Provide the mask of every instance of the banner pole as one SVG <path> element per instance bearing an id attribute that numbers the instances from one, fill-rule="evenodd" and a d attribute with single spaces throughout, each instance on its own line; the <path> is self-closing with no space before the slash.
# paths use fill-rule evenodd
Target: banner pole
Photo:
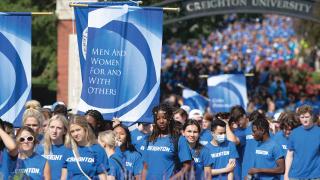
<path id="1" fill-rule="evenodd" d="M 87 7 L 90 5 L 86 4 L 74 3 L 70 3 L 69 6 L 72 7 Z M 174 8 L 166 7 L 161 8 L 165 11 L 169 11 L 178 12 L 180 11 L 180 8 Z"/>
<path id="2" fill-rule="evenodd" d="M 32 15 L 52 15 L 55 13 L 51 12 L 31 12 Z"/>

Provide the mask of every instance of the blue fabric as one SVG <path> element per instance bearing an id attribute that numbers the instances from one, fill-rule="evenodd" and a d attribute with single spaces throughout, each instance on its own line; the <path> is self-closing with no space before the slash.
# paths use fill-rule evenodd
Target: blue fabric
<path id="1" fill-rule="evenodd" d="M 248 170 L 253 167 L 254 163 L 254 157 L 255 149 L 257 145 L 257 141 L 255 140 L 254 139 L 252 135 L 252 124 L 251 124 L 246 128 L 245 132 L 246 138 L 246 142 L 243 159 L 242 166 L 242 174 L 241 172 L 242 178 L 240 179 L 244 179 L 244 177 L 248 174 Z"/>
<path id="2" fill-rule="evenodd" d="M 272 139 L 270 137 L 267 141 L 263 142 L 259 142 L 256 148 L 254 156 L 254 167 L 257 168 L 266 168 L 268 169 L 277 167 L 276 161 L 281 158 L 285 158 L 285 153 L 281 146 Z M 258 178 L 262 180 L 276 180 L 280 179 L 280 175 L 276 175 L 272 174 L 273 175 L 261 174 L 262 173 L 258 174 Z"/>
<path id="3" fill-rule="evenodd" d="M 178 145 L 178 154 L 180 162 L 181 163 L 185 162 L 186 161 L 192 160 L 192 156 L 191 152 L 189 148 L 189 145 L 187 140 L 184 136 L 180 136 L 179 138 Z"/>
<path id="4" fill-rule="evenodd" d="M 80 156 L 79 159 L 79 163 L 82 169 L 89 177 L 93 178 L 98 176 L 98 175 L 107 171 L 109 167 L 108 164 L 108 159 L 104 150 L 100 145 L 96 144 L 89 146 L 78 146 L 78 151 Z M 87 178 L 83 175 L 78 166 L 75 158 L 71 149 L 68 149 L 63 156 L 63 168 L 67 168 L 68 172 L 68 176 L 67 179 L 83 179 Z"/>
<path id="5" fill-rule="evenodd" d="M 108 175 L 113 176 L 114 176 L 116 180 L 124 180 L 125 178 L 125 171 L 124 173 L 125 168 L 123 164 L 122 163 L 122 159 L 116 154 L 114 154 L 110 156 L 108 162 L 109 160 L 109 166 Z"/>
<path id="6" fill-rule="evenodd" d="M 201 180 L 205 178 L 204 173 L 204 167 L 212 166 L 211 165 L 209 149 L 204 146 L 199 150 L 197 152 L 196 150 L 191 148 L 190 150 L 191 150 L 193 161 L 193 166 L 195 173 L 195 179 L 197 180 Z"/>
<path id="7" fill-rule="evenodd" d="M 291 167 L 289 171 L 289 178 L 320 178 L 320 127 L 315 125 L 309 129 L 305 129 L 301 126 L 293 130 L 289 137 L 288 150 L 293 151 L 293 159 Z"/>
<path id="8" fill-rule="evenodd" d="M 183 143 L 183 139 L 180 145 L 182 146 L 178 145 L 178 150 L 175 150 L 174 140 L 168 136 L 165 137 L 159 137 L 153 142 L 149 142 L 144 146 L 147 146 L 143 152 L 143 160 L 148 166 L 147 177 L 145 178 L 154 180 L 158 179 L 160 180 L 165 179 L 169 179 L 174 173 L 177 167 L 176 166 L 179 162 L 179 160 L 183 162 L 183 160 L 188 159 L 188 154 L 183 154 L 183 150 L 185 148 L 189 149 L 187 145 L 187 147 L 183 146 L 188 144 Z"/>
<path id="9" fill-rule="evenodd" d="M 41 156 L 35 153 L 33 153 L 33 155 L 28 158 L 24 159 L 15 158 L 14 160 L 15 162 L 15 170 L 10 173 L 11 177 L 19 179 L 29 179 L 33 180 L 44 179 L 44 170 L 47 160 Z"/>
<path id="10" fill-rule="evenodd" d="M 10 161 L 8 152 L 9 151 L 5 148 L 0 151 L 0 179 L 4 179 L 4 180 L 8 179 L 10 170 L 9 171 L 10 163 L 12 163 L 12 161 Z"/>
<path id="11" fill-rule="evenodd" d="M 205 129 L 201 131 L 200 136 L 200 143 L 203 145 L 205 145 L 211 142 L 212 138 L 212 132 L 210 131 L 211 130 Z"/>
<path id="12" fill-rule="evenodd" d="M 235 129 L 234 130 L 234 134 L 239 138 L 240 142 L 241 143 L 237 145 L 236 148 L 239 155 L 239 159 L 238 157 L 236 161 L 236 166 L 234 172 L 234 179 L 239 180 L 237 179 L 241 179 L 242 164 L 243 160 L 244 153 L 246 141 L 246 136 L 245 131 L 246 129 L 237 128 Z"/>
<path id="13" fill-rule="evenodd" d="M 215 146 L 210 143 L 206 145 L 206 146 L 209 150 L 211 162 L 211 168 L 214 169 L 218 169 L 225 168 L 229 162 L 230 159 L 237 159 L 239 156 L 234 143 L 229 141 L 225 141 L 224 143 L 220 144 L 218 145 L 220 146 Z M 212 176 L 212 179 L 217 180 L 222 180 L 227 179 L 227 173 L 223 173 L 223 174 Z"/>
<path id="14" fill-rule="evenodd" d="M 135 151 L 130 152 L 132 151 L 127 150 L 123 152 L 121 152 L 120 148 L 116 148 L 116 153 L 118 157 L 120 157 L 122 162 L 128 173 L 128 175 L 133 176 L 135 176 L 141 174 L 143 167 L 141 154 Z"/>
<path id="15" fill-rule="evenodd" d="M 140 149 L 140 148 L 144 141 L 145 137 L 149 136 L 147 135 L 149 134 L 145 134 L 137 129 L 134 129 L 134 130 L 130 132 L 131 136 L 131 141 L 134 146 L 135 147 L 137 151 L 141 152 Z"/>
<path id="16" fill-rule="evenodd" d="M 45 155 L 44 153 L 44 149 L 43 145 L 41 145 L 37 146 L 36 151 L 36 153 L 47 159 L 49 163 L 51 172 L 51 178 L 54 179 L 59 179 L 61 176 L 61 172 L 63 165 L 63 156 L 65 152 L 65 151 L 69 150 L 62 144 L 60 145 L 52 145 L 51 148 L 51 152 L 49 155 Z"/>
<path id="17" fill-rule="evenodd" d="M 282 149 L 286 152 L 287 152 L 288 141 L 289 143 L 287 136 L 286 138 L 283 131 L 281 131 L 277 132 L 273 137 L 273 140 L 280 145 L 281 145 Z"/>

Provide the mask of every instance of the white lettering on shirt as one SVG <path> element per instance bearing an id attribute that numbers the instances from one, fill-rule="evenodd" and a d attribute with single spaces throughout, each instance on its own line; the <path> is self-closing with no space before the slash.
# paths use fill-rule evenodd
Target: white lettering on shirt
<path id="1" fill-rule="evenodd" d="M 79 157 L 78 160 L 80 162 L 84 162 L 93 163 L 94 162 L 94 158 L 84 157 Z M 69 159 L 68 157 L 66 161 L 69 162 L 76 162 L 76 158 L 74 157 L 69 157 Z"/>
<path id="2" fill-rule="evenodd" d="M 287 148 L 287 146 L 286 145 L 282 145 L 282 147 L 285 151 Z"/>
<path id="3" fill-rule="evenodd" d="M 19 173 L 32 174 L 30 173 L 35 174 L 40 174 L 40 169 L 38 168 L 26 168 L 24 169 L 16 169 L 15 172 L 17 174 Z"/>
<path id="4" fill-rule="evenodd" d="M 170 152 L 170 148 L 169 147 L 161 146 L 148 146 L 147 150 L 150 151 L 157 151 L 166 152 Z"/>
<path id="5" fill-rule="evenodd" d="M 220 152 L 211 154 L 211 157 L 214 158 L 221 157 L 222 156 L 226 156 L 230 154 L 230 151 L 224 151 Z"/>
<path id="6" fill-rule="evenodd" d="M 269 154 L 268 151 L 260 150 L 256 150 L 256 154 L 264 155 L 268 155 Z"/>
<path id="7" fill-rule="evenodd" d="M 132 167 L 132 163 L 131 162 L 127 162 L 126 160 L 126 166 L 128 167 Z"/>
<path id="8" fill-rule="evenodd" d="M 140 136 L 137 136 L 137 139 L 138 141 L 142 139 L 144 137 Z"/>
<path id="9" fill-rule="evenodd" d="M 246 135 L 246 139 L 249 140 L 249 139 L 253 139 L 253 136 L 251 135 Z"/>
<path id="10" fill-rule="evenodd" d="M 200 144 L 204 145 L 208 144 L 208 141 L 200 141 Z"/>
<path id="11" fill-rule="evenodd" d="M 62 155 L 41 155 L 48 160 L 61 160 L 62 159 Z"/>

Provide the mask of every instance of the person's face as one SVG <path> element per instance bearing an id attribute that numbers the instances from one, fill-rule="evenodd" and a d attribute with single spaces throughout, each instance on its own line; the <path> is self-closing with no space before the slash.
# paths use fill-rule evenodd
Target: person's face
<path id="1" fill-rule="evenodd" d="M 51 140 L 61 140 L 63 139 L 63 135 L 67 134 L 66 133 L 66 129 L 65 131 L 64 125 L 61 121 L 57 120 L 54 120 L 53 122 L 52 120 L 48 128 L 49 135 Z"/>
<path id="2" fill-rule="evenodd" d="M 202 125 L 202 129 L 210 129 L 211 127 L 211 121 L 204 119 L 203 118 Z"/>
<path id="3" fill-rule="evenodd" d="M 73 139 L 78 143 L 76 144 L 85 144 L 86 140 L 86 132 L 84 128 L 76 124 L 71 124 L 70 127 L 70 134 Z"/>
<path id="4" fill-rule="evenodd" d="M 226 133 L 226 128 L 221 126 L 217 126 L 215 130 L 214 128 L 213 135 L 225 135 Z"/>
<path id="5" fill-rule="evenodd" d="M 247 127 L 247 118 L 245 115 L 239 119 L 238 123 L 238 127 L 242 129 L 243 129 Z"/>
<path id="6" fill-rule="evenodd" d="M 252 127 L 252 131 L 253 133 L 252 134 L 255 140 L 258 141 L 262 141 L 263 140 L 263 136 L 264 132 L 263 130 L 259 129 L 255 126 Z"/>
<path id="7" fill-rule="evenodd" d="M 19 143 L 19 150 L 22 151 L 29 152 L 33 151 L 34 145 L 35 136 L 34 138 L 31 133 L 29 131 L 23 130 L 20 135 L 17 139 Z"/>
<path id="8" fill-rule="evenodd" d="M 183 134 L 186 138 L 189 143 L 191 144 L 196 143 L 196 142 L 199 138 L 199 130 L 196 125 L 188 125 L 184 131 Z"/>
<path id="9" fill-rule="evenodd" d="M 285 136 L 287 137 L 291 134 L 292 130 L 292 127 L 290 126 L 285 126 L 283 130 Z"/>
<path id="10" fill-rule="evenodd" d="M 40 129 L 40 126 L 37 119 L 33 117 L 28 117 L 25 121 L 25 126 L 27 126 L 33 129 L 36 134 L 38 134 Z"/>
<path id="11" fill-rule="evenodd" d="M 97 124 L 97 123 L 96 119 L 89 115 L 86 115 L 86 121 L 94 128 L 96 128 Z"/>
<path id="12" fill-rule="evenodd" d="M 45 132 L 47 131 L 47 128 L 49 120 L 44 120 L 42 124 L 42 132 L 46 133 Z"/>
<path id="13" fill-rule="evenodd" d="M 126 142 L 127 136 L 125 130 L 121 127 L 116 127 L 114 130 L 114 131 L 116 135 L 117 141 L 121 142 L 120 143 L 120 144 L 124 144 Z"/>
<path id="14" fill-rule="evenodd" d="M 174 115 L 174 120 L 182 123 L 183 125 L 185 122 L 185 118 L 182 117 L 181 114 L 177 113 L 175 114 Z"/>
<path id="15" fill-rule="evenodd" d="M 203 117 L 199 114 L 195 114 L 192 119 L 196 120 L 202 127 L 203 120 Z"/>
<path id="16" fill-rule="evenodd" d="M 160 110 L 160 112 L 159 110 L 156 116 L 156 124 L 161 131 L 163 131 L 167 130 L 168 126 L 168 120 L 166 116 L 165 117 L 165 112 Z"/>
<path id="17" fill-rule="evenodd" d="M 305 127 L 309 127 L 313 125 L 312 117 L 310 113 L 308 112 L 304 114 L 301 114 L 299 117 L 301 124 Z"/>

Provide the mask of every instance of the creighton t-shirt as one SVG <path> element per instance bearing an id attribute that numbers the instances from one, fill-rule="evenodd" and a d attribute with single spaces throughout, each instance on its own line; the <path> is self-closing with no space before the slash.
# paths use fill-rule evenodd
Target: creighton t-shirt
<path id="1" fill-rule="evenodd" d="M 44 179 L 44 170 L 47 160 L 41 156 L 35 153 L 34 152 L 31 156 L 25 159 L 18 159 L 20 158 L 15 159 L 16 162 L 14 171 L 12 172 L 11 173 L 11 177 L 13 177 L 13 179 L 28 179 L 35 180 Z"/>
<path id="2" fill-rule="evenodd" d="M 188 145 L 184 143 L 179 143 L 177 151 L 175 148 L 175 142 L 169 135 L 164 137 L 158 137 L 155 141 L 151 142 L 146 142 L 146 144 L 143 153 L 143 161 L 148 165 L 147 175 L 146 179 L 161 180 L 165 179 L 169 179 L 174 173 L 177 167 L 175 166 L 179 163 L 179 159 L 183 163 L 186 159 L 191 160 L 191 155 L 183 153 L 181 152 L 186 150 L 185 147 L 189 151 Z"/>
<path id="3" fill-rule="evenodd" d="M 102 173 L 107 172 L 108 168 L 109 168 L 108 164 L 108 160 L 106 154 L 104 150 L 100 145 L 96 144 L 89 146 L 78 146 L 79 157 L 78 158 L 79 163 L 83 171 L 91 178 L 93 178 L 97 176 Z M 78 166 L 75 158 L 71 149 L 68 149 L 63 156 L 63 168 L 66 168 L 68 176 L 67 179 L 86 179 L 86 178 L 80 170 Z"/>
<path id="4" fill-rule="evenodd" d="M 200 180 L 205 179 L 204 172 L 204 167 L 208 167 L 209 165 L 211 168 L 210 156 L 209 149 L 204 146 L 199 150 L 192 149 L 190 149 L 192 154 L 193 162 L 193 166 L 195 173 L 195 178 L 196 180 Z"/>
<path id="5" fill-rule="evenodd" d="M 63 158 L 64 153 L 68 150 L 63 144 L 59 145 L 51 145 L 51 150 L 50 154 L 45 155 L 44 153 L 44 149 L 43 145 L 39 145 L 36 150 L 37 154 L 41 155 L 42 156 L 48 160 L 50 166 L 51 176 L 52 179 L 59 179 L 61 176 L 61 171 L 64 163 Z"/>
<path id="6" fill-rule="evenodd" d="M 122 153 L 119 147 L 117 147 L 115 153 L 121 160 L 121 162 L 126 170 L 126 171 L 128 174 L 128 176 L 135 176 L 141 174 L 143 167 L 141 154 L 136 151 L 131 151 L 127 150 L 123 152 Z"/>
<path id="7" fill-rule="evenodd" d="M 210 143 L 213 137 L 212 136 L 212 132 L 210 130 L 206 129 L 205 129 L 201 131 L 200 136 L 200 142 L 202 145 L 206 145 L 206 144 Z"/>
<path id="8" fill-rule="evenodd" d="M 255 168 L 266 168 L 268 169 L 277 167 L 276 161 L 281 158 L 284 158 L 285 154 L 285 152 L 280 145 L 273 140 L 274 139 L 269 138 L 267 141 L 263 142 L 259 142 L 255 150 L 254 165 Z M 280 175 L 275 175 L 273 174 L 271 175 L 259 173 L 258 175 L 258 179 L 265 180 L 276 180 L 280 179 Z"/>
<path id="9" fill-rule="evenodd" d="M 280 131 L 276 133 L 272 138 L 274 141 L 280 145 L 281 145 L 282 148 L 286 153 L 287 149 L 288 143 L 289 142 L 287 137 L 285 136 L 283 131 Z"/>
<path id="10" fill-rule="evenodd" d="M 230 159 L 236 159 L 239 157 L 237 152 L 236 147 L 234 143 L 229 141 L 225 141 L 217 146 L 215 146 L 211 143 L 207 144 L 206 146 L 209 150 L 211 162 L 211 168 L 214 169 L 218 169 L 225 168 L 229 162 Z M 222 180 L 227 179 L 227 173 L 222 173 L 224 174 L 216 175 L 212 176 L 212 179 L 217 180 Z"/>
<path id="11" fill-rule="evenodd" d="M 9 175 L 9 171 L 10 165 L 11 163 L 12 165 L 13 161 L 10 161 L 10 159 L 8 151 L 6 148 L 5 148 L 0 151 L 0 179 L 4 179 L 4 180 L 8 179 Z"/>
<path id="12" fill-rule="evenodd" d="M 246 128 L 245 133 L 246 137 L 246 141 L 244 150 L 244 154 L 242 162 L 242 172 L 241 174 L 242 178 L 240 179 L 244 179 L 244 177 L 248 175 L 248 173 L 249 169 L 253 167 L 254 163 L 254 159 L 255 149 L 257 145 L 257 141 L 253 138 L 252 133 L 252 124 L 251 124 Z"/>

